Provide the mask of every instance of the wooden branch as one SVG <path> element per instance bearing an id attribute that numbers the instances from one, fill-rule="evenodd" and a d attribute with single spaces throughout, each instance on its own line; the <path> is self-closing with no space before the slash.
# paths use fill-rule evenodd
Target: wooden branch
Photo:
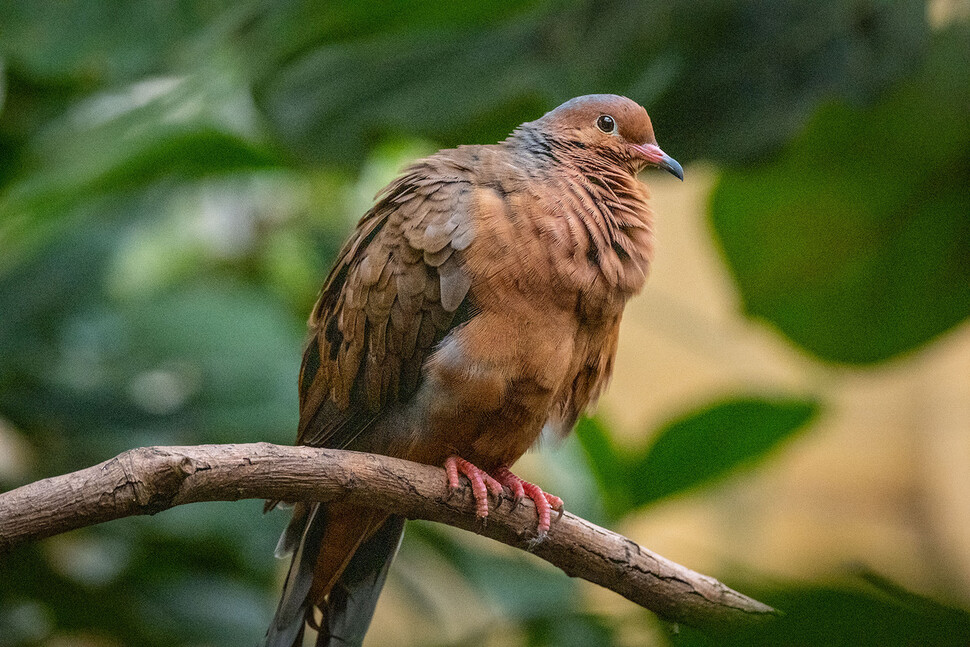
<path id="1" fill-rule="evenodd" d="M 536 513 L 532 501 L 524 500 L 513 506 L 507 496 L 484 525 L 476 518 L 469 488 L 450 497 L 442 469 L 388 457 L 354 452 L 258 443 L 254 444 L 137 448 L 88 469 L 35 482 L 0 495 L 0 555 L 24 542 L 123 517 L 157 513 L 177 505 L 207 501 L 231 501 L 250 498 L 288 500 L 340 501 L 396 512 L 412 519 L 423 519 L 449 524 L 529 551 L 573 576 L 599 584 L 668 619 L 714 632 L 770 618 L 775 610 L 736 592 L 712 578 L 697 573 L 657 555 L 629 539 L 567 513 L 552 528 L 545 540 L 535 544 Z"/>

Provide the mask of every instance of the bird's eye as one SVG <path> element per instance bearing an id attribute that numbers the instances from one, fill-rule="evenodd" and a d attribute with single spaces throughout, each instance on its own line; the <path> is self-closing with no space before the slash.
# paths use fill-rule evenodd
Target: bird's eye
<path id="1" fill-rule="evenodd" d="M 605 133 L 613 133 L 616 129 L 616 124 L 614 119 L 609 115 L 602 115 L 598 117 L 596 124 L 599 129 Z"/>

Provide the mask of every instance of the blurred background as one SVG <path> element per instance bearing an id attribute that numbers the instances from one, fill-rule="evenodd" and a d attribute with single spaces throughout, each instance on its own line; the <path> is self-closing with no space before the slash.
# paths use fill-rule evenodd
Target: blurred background
<path id="1" fill-rule="evenodd" d="M 563 497 L 568 509 L 786 611 L 784 618 L 760 630 L 711 638 L 668 624 L 610 592 L 573 580 L 524 553 L 433 523 L 412 523 L 380 604 L 368 643 L 413 646 L 970 645 L 970 98 L 970 3 L 965 0 L 722 0 L 641 2 L 303 2 L 233 1 L 55 2 L 6 0 L 0 4 L 0 489 L 91 465 L 137 445 L 293 441 L 297 416 L 296 383 L 306 316 L 337 249 L 378 190 L 409 160 L 458 143 L 489 143 L 574 95 L 606 91 L 628 95 L 649 108 L 661 146 L 687 167 L 683 185 L 660 173 L 643 174 L 654 195 L 659 250 L 647 289 L 627 309 L 613 388 L 567 442 L 550 442 L 521 460 L 517 471 Z M 0 560 L 0 647 L 232 646 L 257 644 L 272 613 L 285 565 L 271 556 L 286 513 L 261 514 L 261 501 L 196 505 L 74 532 L 21 548 Z"/>

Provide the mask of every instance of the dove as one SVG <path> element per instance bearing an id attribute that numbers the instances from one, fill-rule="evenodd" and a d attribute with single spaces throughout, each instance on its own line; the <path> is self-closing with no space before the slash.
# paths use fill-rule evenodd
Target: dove
<path id="1" fill-rule="evenodd" d="M 653 234 L 648 189 L 637 179 L 640 171 L 653 166 L 683 179 L 683 167 L 659 148 L 646 109 L 626 97 L 606 94 L 578 97 L 515 129 L 503 142 L 446 149 L 410 165 L 379 194 L 339 253 L 308 320 L 309 333 L 299 377 L 299 423 L 297 444 L 377 453 L 445 468 L 444 477 L 454 492 L 468 482 L 476 515 L 487 518 L 490 497 L 530 498 L 537 510 L 536 537 L 540 541 L 551 528 L 553 511 L 562 511 L 563 501 L 513 474 L 510 467 L 536 442 L 544 428 L 566 436 L 582 412 L 594 403 L 611 377 L 623 307 L 643 287 L 651 261 Z M 299 647 L 308 626 L 318 631 L 317 646 L 361 645 L 404 530 L 404 518 L 383 511 L 332 502 L 295 504 L 292 520 L 281 538 L 276 554 L 292 555 L 279 606 L 263 643 L 269 647 Z"/>

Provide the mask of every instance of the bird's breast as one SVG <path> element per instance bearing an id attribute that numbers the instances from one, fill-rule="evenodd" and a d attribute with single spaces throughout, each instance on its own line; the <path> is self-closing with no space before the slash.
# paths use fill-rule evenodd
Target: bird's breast
<path id="1" fill-rule="evenodd" d="M 569 298 L 583 318 L 608 321 L 621 312 L 627 300 L 641 289 L 646 279 L 653 250 L 652 215 L 646 200 L 646 190 L 636 180 L 629 186 L 593 181 L 584 176 L 561 181 L 557 191 L 546 194 L 540 199 L 546 225 L 539 228 L 539 240 L 551 271 L 550 285 L 565 298 Z"/>
<path id="2" fill-rule="evenodd" d="M 518 187 L 478 188 L 475 197 L 475 238 L 464 259 L 479 304 L 504 299 L 513 292 L 593 313 L 599 311 L 608 317 L 641 289 L 647 274 L 653 247 L 652 216 L 646 201 L 646 188 L 634 179 L 629 187 L 599 185 L 580 177 L 565 177 L 526 190 Z"/>

